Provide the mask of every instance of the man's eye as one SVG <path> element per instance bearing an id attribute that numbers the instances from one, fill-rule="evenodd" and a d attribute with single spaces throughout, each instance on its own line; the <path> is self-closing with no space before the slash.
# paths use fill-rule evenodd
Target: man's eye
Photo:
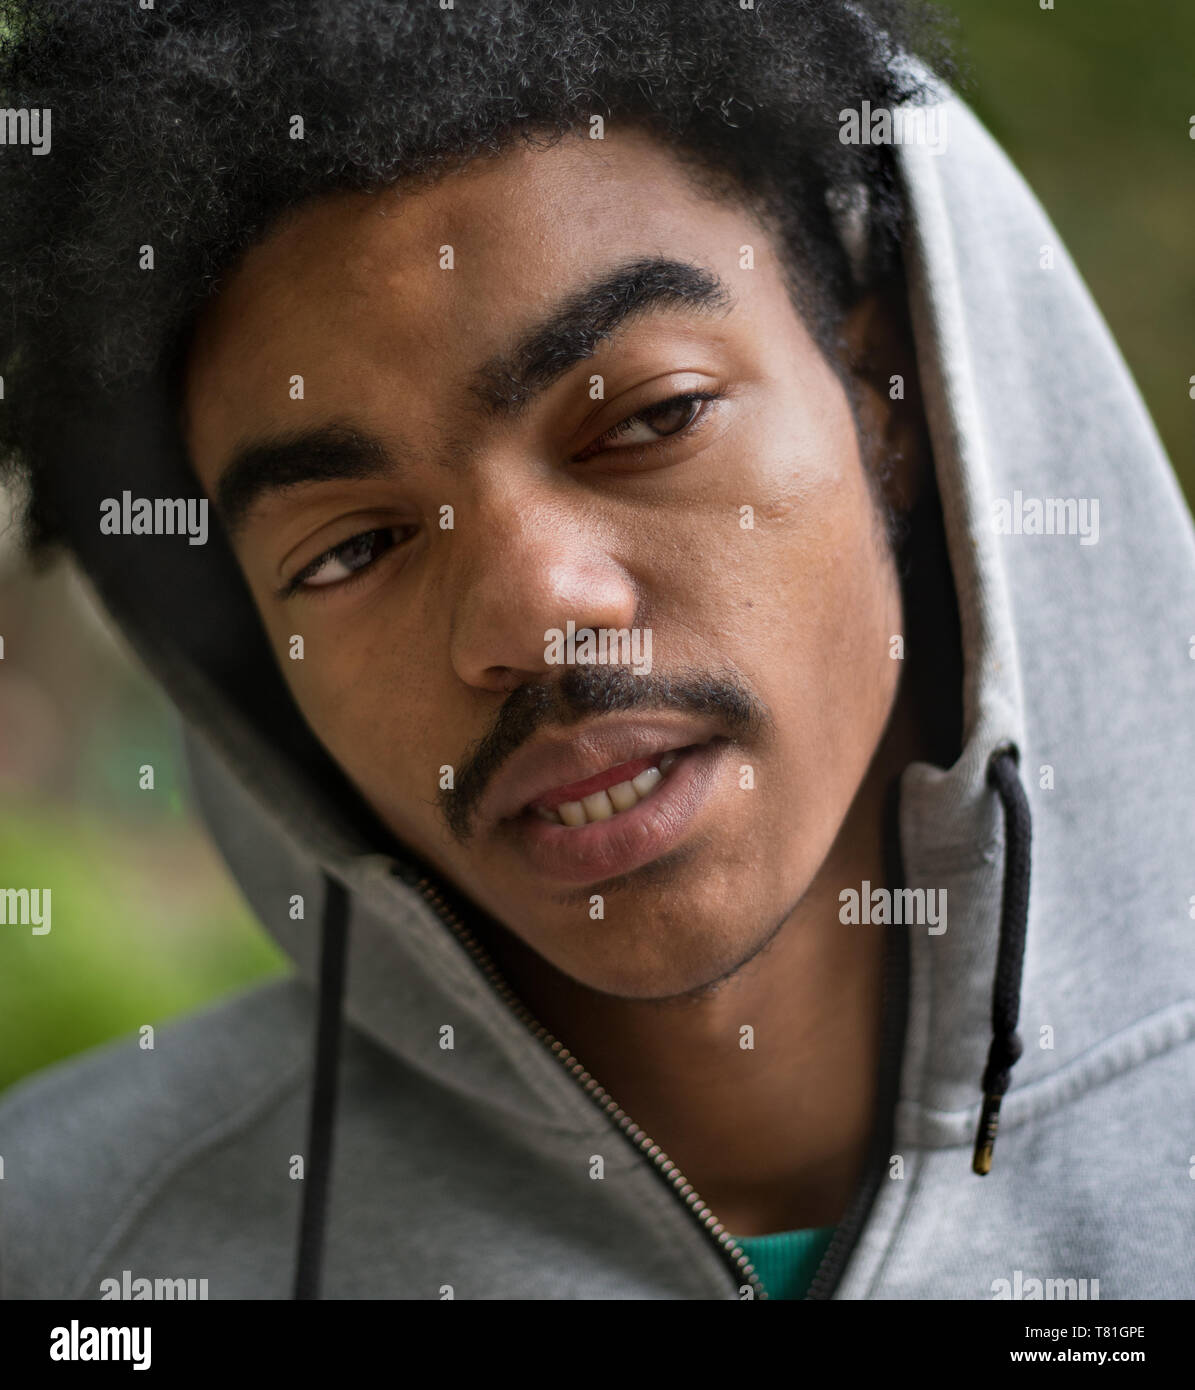
<path id="1" fill-rule="evenodd" d="M 605 450 L 649 445 L 663 438 L 678 434 L 688 428 L 702 412 L 701 408 L 704 403 L 716 398 L 715 392 L 699 392 L 679 395 L 646 408 L 625 419 L 600 436 L 578 454 L 572 457 L 571 462 L 581 462 Z"/>
<path id="2" fill-rule="evenodd" d="M 287 596 L 299 590 L 327 588 L 341 583 L 364 570 L 383 554 L 397 543 L 395 532 L 401 528 L 388 527 L 363 532 L 325 552 L 295 575 L 283 589 Z"/>

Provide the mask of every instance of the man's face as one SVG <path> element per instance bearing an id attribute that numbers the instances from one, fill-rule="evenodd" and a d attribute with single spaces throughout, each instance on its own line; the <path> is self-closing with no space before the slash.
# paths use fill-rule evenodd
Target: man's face
<path id="1" fill-rule="evenodd" d="M 392 831 L 555 967 L 592 988 L 628 997 L 665 997 L 698 988 L 753 956 L 822 875 L 885 727 L 902 663 L 889 659 L 889 637 L 901 631 L 900 596 L 843 389 L 792 307 L 769 234 L 738 204 L 703 197 L 665 145 L 625 130 L 599 142 L 572 136 L 546 151 L 517 146 L 411 193 L 337 194 L 305 205 L 250 251 L 199 320 L 186 379 L 187 446 L 204 488 L 233 516 L 234 546 L 287 680 L 312 729 Z"/>

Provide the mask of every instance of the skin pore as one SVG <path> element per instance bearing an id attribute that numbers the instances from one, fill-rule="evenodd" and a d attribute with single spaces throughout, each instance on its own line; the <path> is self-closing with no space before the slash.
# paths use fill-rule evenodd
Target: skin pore
<path id="1" fill-rule="evenodd" d="M 185 377 L 185 440 L 198 477 L 222 511 L 276 655 L 306 720 L 385 824 L 502 927 L 491 948 L 514 990 L 684 1172 L 729 1231 L 748 1235 L 838 1222 L 857 1180 L 874 1110 L 884 927 L 841 924 L 839 891 L 884 883 L 883 800 L 890 780 L 921 747 L 889 639 L 904 631 L 900 589 L 846 393 L 792 306 L 769 233 L 742 205 L 705 196 L 665 144 L 627 128 L 534 149 L 520 144 L 411 190 L 333 194 L 299 207 L 247 253 L 199 317 Z M 647 800 L 599 828 L 552 825 L 523 806 L 542 792 L 661 749 L 688 749 Z M 545 633 L 575 628 L 651 629 L 651 673 L 549 664 Z M 914 497 L 920 456 L 909 411 L 896 416 L 884 390 L 861 384 L 858 406 L 865 437 L 897 465 L 886 487 L 901 509 Z M 876 301 L 851 315 L 846 338 L 886 385 L 890 372 L 913 372 Z M 581 357 L 541 333 L 535 355 L 512 350 L 571 301 L 594 330 Z M 455 794 L 466 812 L 454 827 L 444 805 Z M 304 660 L 286 659 L 294 633 L 304 636 Z M 441 791 L 443 767 L 454 768 L 456 792 Z"/>

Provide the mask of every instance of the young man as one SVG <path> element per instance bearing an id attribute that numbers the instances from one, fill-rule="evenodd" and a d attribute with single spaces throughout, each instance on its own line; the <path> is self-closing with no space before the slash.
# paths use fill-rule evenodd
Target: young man
<path id="1" fill-rule="evenodd" d="M 31 481 L 33 539 L 66 543 L 189 722 L 196 793 L 214 835 L 264 924 L 295 958 L 296 974 L 162 1032 L 151 1053 L 120 1043 L 25 1083 L 2 1106 L 4 1294 L 101 1298 L 130 1277 L 204 1278 L 213 1297 L 578 1298 L 1021 1297 L 1028 1280 L 1108 1298 L 1189 1294 L 1191 1105 L 1190 756 L 1195 542 L 1172 476 L 1122 362 L 1040 209 L 970 114 L 902 55 L 925 34 L 906 6 L 821 3 L 602 7 L 185 5 L 145 15 L 123 6 L 32 6 L 16 38 L 9 79 L 26 106 L 54 109 L 54 161 L 5 165 L 7 440 Z"/>

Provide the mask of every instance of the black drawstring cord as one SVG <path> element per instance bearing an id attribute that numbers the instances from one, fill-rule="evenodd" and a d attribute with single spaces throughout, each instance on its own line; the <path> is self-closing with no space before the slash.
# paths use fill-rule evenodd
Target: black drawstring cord
<path id="1" fill-rule="evenodd" d="M 325 896 L 322 920 L 315 1063 L 311 1095 L 307 1160 L 293 1298 L 318 1300 L 332 1154 L 348 936 L 349 896 L 342 884 L 325 875 Z"/>
<path id="2" fill-rule="evenodd" d="M 1028 801 L 1019 777 L 1016 753 L 1004 748 L 993 755 L 988 766 L 988 783 L 994 787 L 1003 805 L 1005 828 L 1005 862 L 999 939 L 992 1000 L 992 1040 L 982 1082 L 983 1098 L 971 1167 L 978 1176 L 990 1172 L 1002 1097 L 1008 1088 L 1011 1071 L 1023 1051 L 1017 1027 L 1029 900 L 1031 849 L 1031 819 Z"/>

